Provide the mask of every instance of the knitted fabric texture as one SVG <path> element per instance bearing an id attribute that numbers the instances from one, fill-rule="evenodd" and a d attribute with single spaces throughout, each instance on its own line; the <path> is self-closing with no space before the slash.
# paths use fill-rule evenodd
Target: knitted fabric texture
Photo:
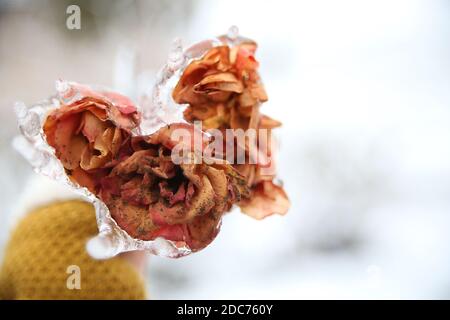
<path id="1" fill-rule="evenodd" d="M 94 260 L 86 253 L 85 246 L 87 240 L 98 233 L 93 205 L 82 201 L 73 200 L 53 204 L 39 208 L 25 217 L 13 232 L 6 249 L 2 268 L 0 270 L 0 299 L 145 299 L 145 288 L 139 273 L 124 258 L 116 257 L 109 260 Z M 75 269 L 79 270 L 80 290 L 70 285 Z"/>

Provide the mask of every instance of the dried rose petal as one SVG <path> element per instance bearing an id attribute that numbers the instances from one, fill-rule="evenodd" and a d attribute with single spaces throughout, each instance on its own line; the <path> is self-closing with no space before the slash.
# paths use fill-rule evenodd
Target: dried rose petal
<path id="1" fill-rule="evenodd" d="M 241 201 L 240 206 L 243 212 L 257 219 L 262 219 L 274 213 L 285 215 L 290 207 L 290 203 L 286 194 L 282 187 L 275 184 L 271 181 L 261 181 L 252 188 L 251 195 L 248 199 Z"/>

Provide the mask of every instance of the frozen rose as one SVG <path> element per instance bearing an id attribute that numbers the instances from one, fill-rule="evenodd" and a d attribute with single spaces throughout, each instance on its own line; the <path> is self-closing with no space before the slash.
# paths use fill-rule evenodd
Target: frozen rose
<path id="1" fill-rule="evenodd" d="M 252 110 L 259 107 L 259 103 L 267 101 L 267 96 L 257 71 L 258 63 L 253 56 L 257 45 L 253 42 L 247 42 L 230 48 L 228 45 L 219 46 L 212 49 L 201 58 L 190 63 L 183 73 L 177 85 L 173 91 L 172 96 L 177 103 L 184 103 L 189 105 L 185 112 L 185 117 L 188 121 L 201 120 L 205 129 L 236 128 L 246 129 L 251 126 L 251 116 L 256 113 Z"/>
<path id="2" fill-rule="evenodd" d="M 184 124 L 174 124 L 163 128 L 148 137 L 133 137 L 132 142 L 133 153 L 126 159 L 115 166 L 108 176 L 104 177 L 101 182 L 100 197 L 109 208 L 112 216 L 121 227 L 132 237 L 144 240 L 151 240 L 160 237 L 182 244 L 186 244 L 191 250 L 196 251 L 201 249 L 208 245 L 217 235 L 223 214 L 230 210 L 231 206 L 242 199 L 248 197 L 248 190 L 244 178 L 231 166 L 220 160 L 208 165 L 203 162 L 199 164 L 195 163 L 175 165 L 171 157 L 171 151 L 177 142 L 172 140 L 171 133 L 176 129 L 182 127 L 192 130 L 192 126 Z M 201 156 L 192 149 L 192 157 Z"/>
<path id="3" fill-rule="evenodd" d="M 55 154 L 62 163 L 69 177 L 94 192 L 98 189 L 98 177 L 103 175 L 123 157 L 129 150 L 130 130 L 136 127 L 139 121 L 139 116 L 135 106 L 128 98 L 113 92 L 101 92 L 95 91 L 86 86 L 76 84 L 72 84 L 69 90 L 76 90 L 80 98 L 70 104 L 65 104 L 62 100 L 60 107 L 49 114 L 43 128 L 47 141 L 55 150 Z"/>

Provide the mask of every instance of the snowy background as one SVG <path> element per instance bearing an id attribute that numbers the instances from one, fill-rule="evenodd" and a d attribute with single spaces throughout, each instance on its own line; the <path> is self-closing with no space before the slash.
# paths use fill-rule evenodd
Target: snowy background
<path id="1" fill-rule="evenodd" d="M 341 1 L 193 1 L 8 1 L 0 0 L 0 173 L 0 245 L 4 244 L 8 235 L 4 223 L 32 174 L 28 165 L 11 149 L 10 140 L 17 133 L 12 107 L 17 99 L 30 104 L 53 94 L 55 78 L 107 85 L 135 98 L 151 87 L 154 74 L 165 61 L 172 39 L 178 35 L 187 44 L 224 33 L 231 24 L 239 25 L 241 33 L 258 41 L 262 76 L 270 99 L 262 110 L 285 124 L 278 134 L 282 144 L 279 159 L 280 175 L 291 198 L 292 208 L 286 217 L 274 216 L 259 223 L 235 211 L 224 218 L 222 230 L 215 242 L 202 252 L 177 260 L 149 257 L 148 286 L 151 297 L 156 299 L 173 298 L 303 298 L 450 298 L 450 3 L 446 1 L 415 0 Z M 79 4 L 82 14 L 81 31 L 66 29 L 66 9 L 69 4 Z"/>

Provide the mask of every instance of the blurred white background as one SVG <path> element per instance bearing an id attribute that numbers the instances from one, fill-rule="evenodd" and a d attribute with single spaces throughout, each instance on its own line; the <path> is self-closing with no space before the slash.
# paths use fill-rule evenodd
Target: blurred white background
<path id="1" fill-rule="evenodd" d="M 148 286 L 151 297 L 156 299 L 273 298 L 450 298 L 450 3 L 444 0 L 312 1 L 193 1 L 23 1 L 0 1 L 0 161 L 1 187 L 0 239 L 2 246 L 7 239 L 6 220 L 32 172 L 26 163 L 10 147 L 11 138 L 17 134 L 12 107 L 16 99 L 31 104 L 52 94 L 55 79 L 61 78 L 81 82 L 107 85 L 135 98 L 151 87 L 154 75 L 165 61 L 172 39 L 178 35 L 188 44 L 223 33 L 233 24 L 239 26 L 241 33 L 258 41 L 261 73 L 270 98 L 262 110 L 285 124 L 278 134 L 281 144 L 279 172 L 292 201 L 292 208 L 285 217 L 275 216 L 262 221 L 255 221 L 235 211 L 224 218 L 221 232 L 215 242 L 202 252 L 177 260 L 149 257 Z M 67 30 L 65 9 L 70 4 L 79 4 L 82 14 L 81 30 Z"/>

